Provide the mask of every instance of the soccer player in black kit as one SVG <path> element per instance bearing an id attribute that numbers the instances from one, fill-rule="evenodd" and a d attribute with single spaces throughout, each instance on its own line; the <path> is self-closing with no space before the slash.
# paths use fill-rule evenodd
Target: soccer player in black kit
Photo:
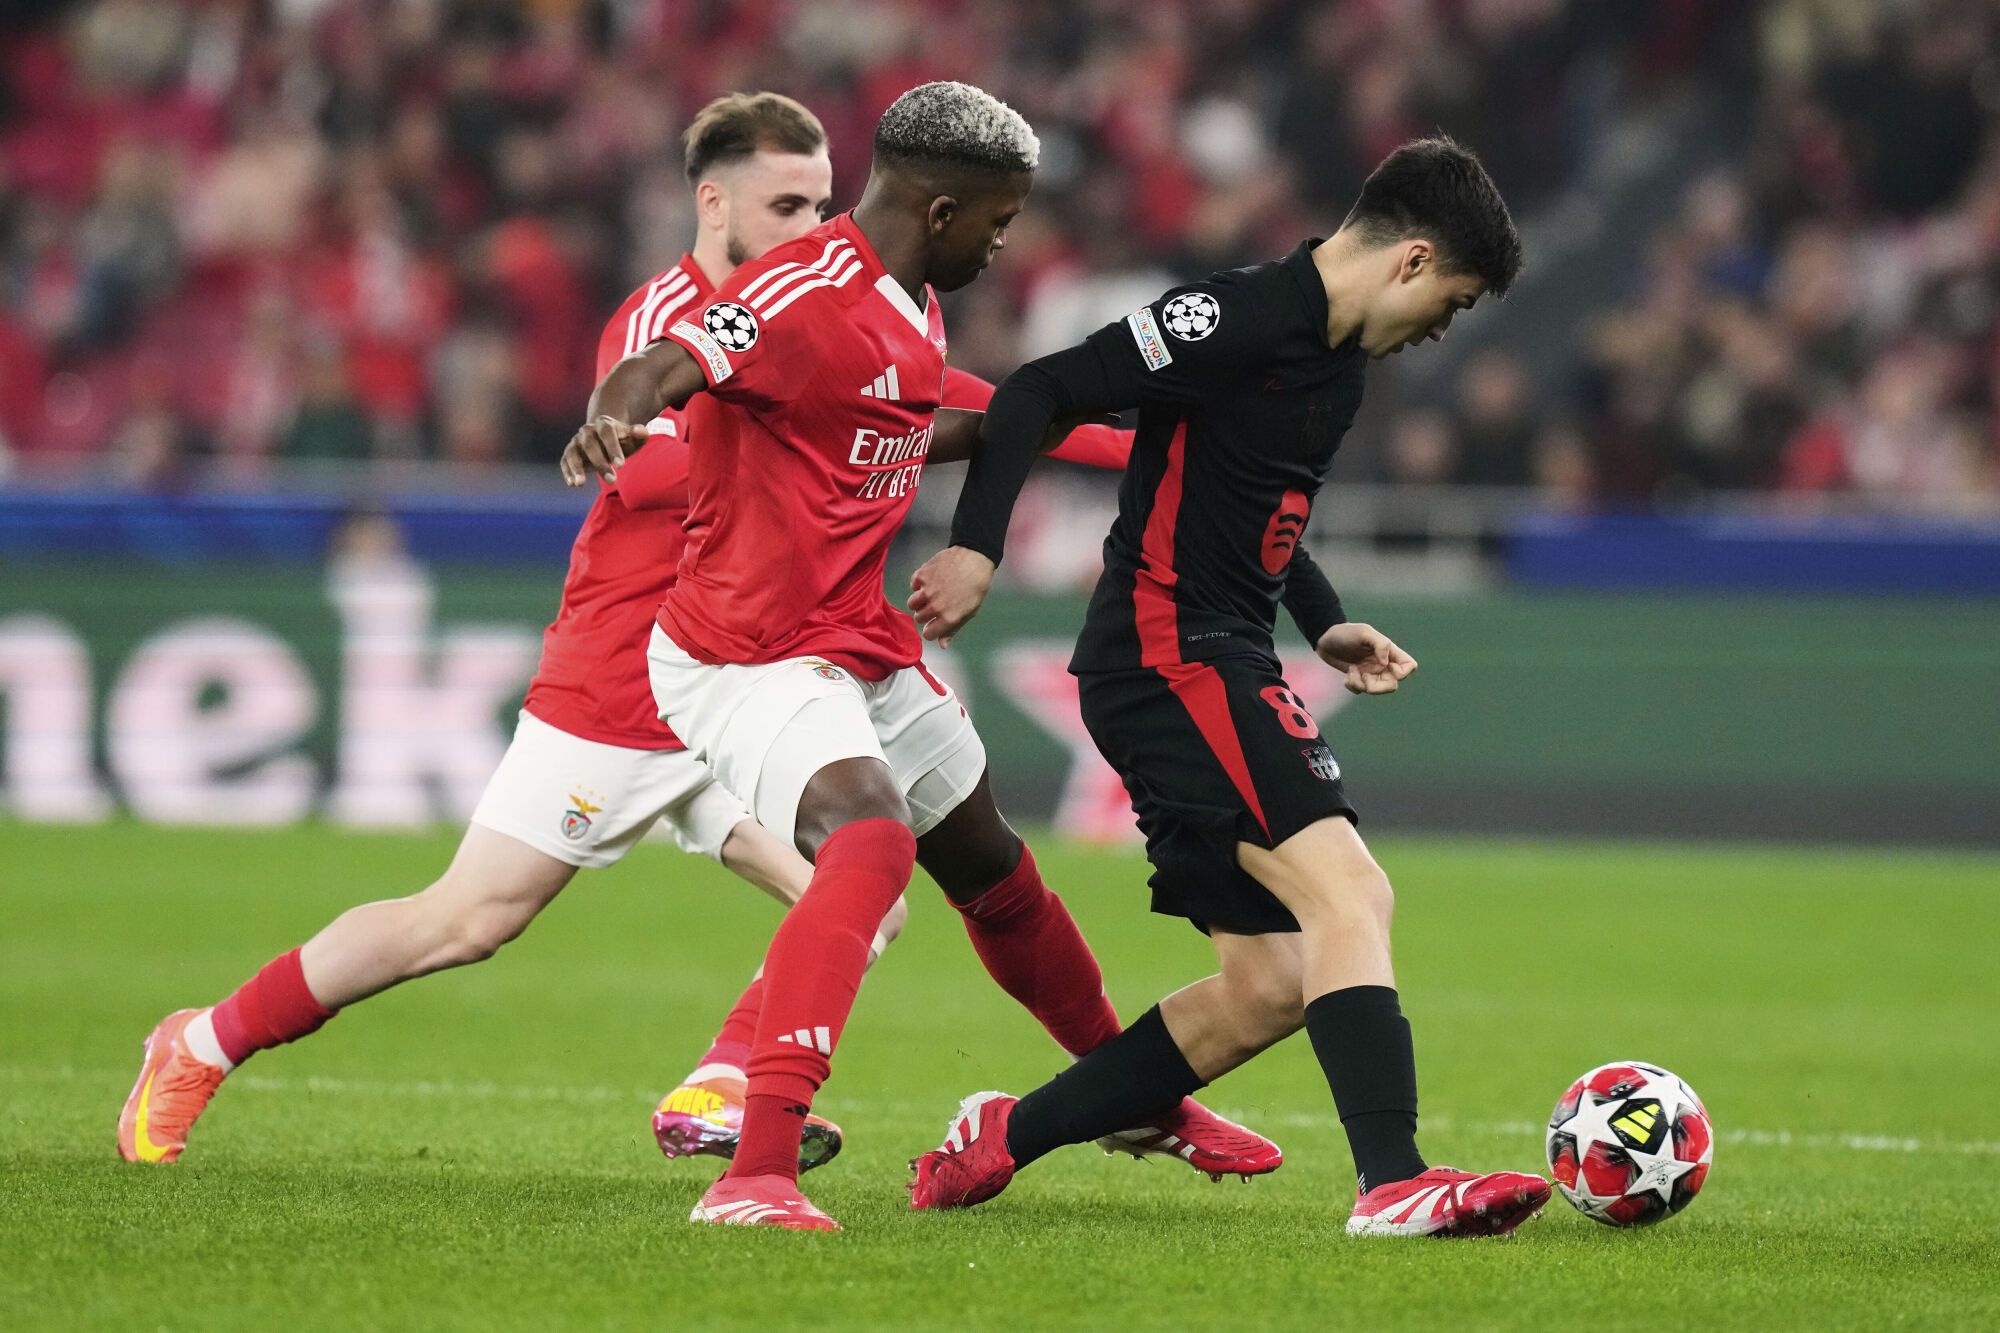
<path id="1" fill-rule="evenodd" d="M 1058 415 L 1138 409 L 1137 435 L 1099 581 L 1071 664 L 1090 735 L 1126 784 L 1148 845 L 1154 911 L 1188 918 L 1212 937 L 1222 970 L 1168 997 L 1118 1036 L 1022 1099 L 983 1092 L 962 1103 L 941 1146 L 914 1162 L 913 1203 L 920 1208 L 971 1206 L 995 1195 L 1028 1163 L 1063 1144 L 1088 1142 L 1144 1120 L 1304 1026 L 1329 1084 L 1355 1160 L 1358 1181 L 1349 1234 L 1469 1236 L 1508 1233 L 1547 1201 L 1549 1186 L 1539 1175 L 1429 1167 L 1416 1147 L 1416 1076 L 1410 1028 L 1401 1013 L 1390 959 L 1391 886 L 1360 840 L 1335 756 L 1281 674 L 1271 635 L 1280 603 L 1352 693 L 1392 693 L 1418 664 L 1372 626 L 1353 623 L 1301 540 L 1314 499 L 1360 403 L 1368 362 L 1443 336 L 1457 312 L 1509 287 L 1521 264 L 1521 244 L 1503 200 L 1476 157 L 1449 139 L 1410 142 L 1381 162 L 1335 236 L 1305 241 L 1287 257 L 1178 288 L 1075 346 L 1021 367 L 993 397 L 954 520 L 951 545 L 916 573 L 910 606 L 929 638 L 947 643 L 977 611 L 1001 557 L 1010 513 L 1046 426 Z"/>

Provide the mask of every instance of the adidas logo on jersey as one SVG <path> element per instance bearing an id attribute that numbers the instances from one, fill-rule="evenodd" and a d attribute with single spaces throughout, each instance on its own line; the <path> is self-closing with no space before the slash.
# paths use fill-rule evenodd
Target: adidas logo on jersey
<path id="1" fill-rule="evenodd" d="M 860 391 L 862 396 L 892 401 L 901 399 L 897 367 L 892 364 L 869 385 L 863 387 Z"/>
<path id="2" fill-rule="evenodd" d="M 783 1043 L 795 1044 L 815 1050 L 824 1055 L 831 1056 L 832 1046 L 829 1027 L 823 1025 L 809 1029 L 801 1028 L 792 1033 L 781 1035 L 777 1040 Z"/>

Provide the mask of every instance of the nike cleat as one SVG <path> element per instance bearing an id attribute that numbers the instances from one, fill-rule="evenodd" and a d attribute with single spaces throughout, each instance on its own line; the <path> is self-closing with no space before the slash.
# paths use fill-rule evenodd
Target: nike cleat
<path id="1" fill-rule="evenodd" d="M 988 1091 L 966 1098 L 955 1112 L 941 1146 L 912 1161 L 911 1207 L 921 1210 L 972 1207 L 1002 1192 L 1014 1176 L 1014 1163 L 1006 1143 L 1006 1124 L 1017 1099 L 1002 1093 Z"/>
<path id="2" fill-rule="evenodd" d="M 1123 1152 L 1139 1159 L 1151 1156 L 1175 1157 L 1220 1183 L 1225 1175 L 1237 1175 L 1247 1183 L 1252 1177 L 1275 1171 L 1283 1162 L 1283 1151 L 1273 1142 L 1240 1125 L 1219 1116 L 1191 1098 L 1184 1098 L 1178 1106 L 1161 1116 L 1152 1117 L 1148 1124 L 1121 1131 L 1096 1141 L 1106 1155 Z"/>
<path id="3" fill-rule="evenodd" d="M 840 1231 L 839 1224 L 802 1196 L 797 1181 L 778 1175 L 759 1175 L 734 1178 L 725 1176 L 710 1186 L 690 1213 L 690 1222 L 735 1226 L 758 1226 L 805 1231 Z"/>
<path id="4" fill-rule="evenodd" d="M 740 1078 L 720 1077 L 679 1085 L 663 1098 L 653 1114 L 653 1128 L 660 1150 L 669 1159 L 702 1154 L 732 1160 L 740 1138 L 746 1099 L 746 1082 Z M 807 1115 L 802 1134 L 797 1165 L 801 1173 L 830 1162 L 843 1148 L 842 1132 L 835 1124 L 817 1115 Z"/>
<path id="5" fill-rule="evenodd" d="M 1348 1235 L 1467 1237 L 1506 1235 L 1537 1212 L 1550 1197 L 1550 1184 L 1539 1176 L 1515 1172 L 1496 1172 L 1479 1175 L 1441 1166 L 1428 1169 L 1412 1179 L 1381 1185 L 1359 1196 L 1345 1228 Z"/>
<path id="6" fill-rule="evenodd" d="M 126 1161 L 171 1164 L 183 1154 L 189 1133 L 226 1074 L 224 1070 L 194 1057 L 182 1039 L 186 1025 L 203 1011 L 190 1009 L 173 1012 L 160 1022 L 145 1041 L 142 1068 L 120 1116 L 118 1127 L 118 1151 Z"/>

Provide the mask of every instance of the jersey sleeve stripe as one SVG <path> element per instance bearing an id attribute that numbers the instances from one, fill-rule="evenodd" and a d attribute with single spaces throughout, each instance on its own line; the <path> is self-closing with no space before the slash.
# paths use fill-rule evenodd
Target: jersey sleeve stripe
<path id="1" fill-rule="evenodd" d="M 690 288 L 663 302 L 653 319 L 642 347 L 661 337 L 676 313 L 695 300 L 697 293 Z"/>
<path id="2" fill-rule="evenodd" d="M 767 287 L 747 304 L 759 314 L 775 313 L 776 306 L 771 304 L 785 288 L 808 280 L 821 278 L 852 262 L 859 263 L 850 245 L 838 253 L 824 258 L 810 267 L 799 269 Z"/>
<path id="3" fill-rule="evenodd" d="M 652 326 L 652 313 L 663 299 L 693 285 L 684 272 L 676 269 L 656 280 L 649 288 L 641 305 L 629 319 L 624 354 L 629 356 L 640 350 L 648 340 L 645 334 Z"/>
<path id="4" fill-rule="evenodd" d="M 692 285 L 684 273 L 677 269 L 660 277 L 650 286 L 640 309 L 628 324 L 628 355 L 637 352 L 645 344 L 644 334 L 650 322 L 650 314 L 665 297 L 678 291 L 684 286 Z"/>
<path id="5" fill-rule="evenodd" d="M 769 270 L 747 286 L 737 299 L 746 303 L 754 300 L 756 293 L 775 278 L 805 269 L 806 265 L 798 263 L 787 263 L 778 265 Z"/>
<path id="6" fill-rule="evenodd" d="M 820 256 L 809 265 L 796 263 L 779 265 L 768 271 L 744 288 L 736 299 L 746 304 L 752 304 L 763 288 L 781 273 L 808 267 L 818 267 L 824 264 L 838 247 L 850 245 L 844 239 L 837 237 L 830 240 Z"/>
<path id="7" fill-rule="evenodd" d="M 811 267 L 801 266 L 787 274 L 780 280 L 767 286 L 759 295 L 748 302 L 749 307 L 760 314 L 764 313 L 768 303 L 792 285 L 822 277 L 820 271 Z"/>
<path id="8" fill-rule="evenodd" d="M 857 256 L 850 265 L 836 275 L 823 276 L 802 284 L 790 291 L 759 313 L 767 320 L 774 318 L 800 297 L 813 290 L 826 287 L 844 287 L 864 266 Z"/>

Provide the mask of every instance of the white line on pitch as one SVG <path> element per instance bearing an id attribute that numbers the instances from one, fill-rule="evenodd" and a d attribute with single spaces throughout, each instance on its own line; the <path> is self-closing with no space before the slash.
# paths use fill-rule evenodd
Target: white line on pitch
<path id="1" fill-rule="evenodd" d="M 259 1093 L 593 1105 L 615 1104 L 651 1105 L 658 1099 L 655 1093 L 602 1086 L 543 1086 L 440 1080 L 373 1080 L 315 1075 L 292 1077 L 245 1072 L 231 1076 L 230 1083 Z M 1867 1152 L 2000 1155 L 2000 1140 L 1935 1140 L 1917 1136 L 1852 1132 L 1724 1128 L 1716 1134 L 1720 1145 Z M 120 1085 L 129 1071 L 82 1070 L 69 1066 L 0 1065 L 0 1084 L 95 1082 Z M 1330 1113 L 1268 1112 L 1243 1108 L 1223 1108 L 1220 1113 L 1238 1121 L 1274 1127 L 1331 1130 L 1338 1127 L 1338 1117 Z M 1542 1123 L 1526 1120 L 1460 1122 L 1449 1115 L 1425 1114 L 1425 1129 L 1513 1136 L 1543 1133 Z M 927 1117 L 938 1111 L 933 1105 L 834 1097 L 827 1100 L 828 1109 L 882 1116 Z"/>

